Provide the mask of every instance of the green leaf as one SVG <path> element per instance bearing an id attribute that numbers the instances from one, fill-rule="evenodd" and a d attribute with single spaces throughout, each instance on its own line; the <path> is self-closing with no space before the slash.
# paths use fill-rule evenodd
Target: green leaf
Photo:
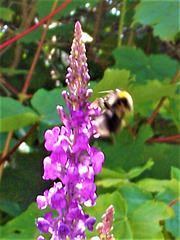
<path id="1" fill-rule="evenodd" d="M 175 178 L 176 180 L 180 181 L 180 169 L 176 168 L 177 167 L 172 167 L 171 170 L 171 178 Z"/>
<path id="2" fill-rule="evenodd" d="M 135 209 L 139 207 L 144 203 L 149 200 L 152 200 L 152 195 L 147 192 L 143 191 L 134 184 L 126 186 L 121 186 L 120 185 L 119 190 L 123 198 L 125 198 L 128 205 L 128 214 L 130 215 Z"/>
<path id="3" fill-rule="evenodd" d="M 63 98 L 61 93 L 63 89 L 55 89 L 50 91 L 43 89 L 39 89 L 34 95 L 31 101 L 31 103 L 32 105 L 41 116 L 40 122 L 50 125 L 59 125 L 61 122 L 56 109 L 57 105 L 62 105 L 67 109 L 65 106 L 64 98 Z"/>
<path id="4" fill-rule="evenodd" d="M 175 94 L 176 90 L 177 90 L 178 84 L 171 84 L 169 80 L 170 79 L 165 79 L 165 80 L 161 82 L 158 80 L 148 80 L 146 84 L 147 85 L 134 84 L 131 88 L 131 95 L 133 96 L 134 104 L 134 110 L 135 114 L 137 112 L 144 116 L 150 116 L 153 110 L 155 109 L 162 97 L 167 96 L 165 97 L 170 97 Z M 167 108 L 164 108 L 164 111 L 167 112 Z"/>
<path id="5" fill-rule="evenodd" d="M 126 178 L 126 172 L 124 170 L 120 169 L 118 169 L 118 172 L 104 167 L 102 167 L 101 172 L 101 173 L 97 175 L 97 178 L 103 178 L 101 179 L 111 178 L 111 177 L 119 179 L 120 178 Z"/>
<path id="6" fill-rule="evenodd" d="M 148 126 L 142 126 L 140 130 L 139 131 L 138 135 L 135 140 L 126 128 L 119 134 L 115 136 L 115 144 L 110 144 L 106 142 L 98 142 L 101 149 L 104 152 L 105 156 L 105 161 L 103 166 L 108 168 L 112 170 L 117 170 L 117 172 L 119 168 L 122 168 L 127 171 L 132 168 L 144 164 L 149 158 L 150 160 L 149 156 L 145 155 L 144 154 L 145 148 L 146 146 L 144 142 L 150 137 L 153 135 L 151 128 Z M 132 172 L 129 176 L 133 176 Z"/>
<path id="7" fill-rule="evenodd" d="M 176 238 L 180 237 L 180 215 L 180 182 L 176 181 L 178 180 L 173 179 L 173 181 L 171 181 L 171 185 L 167 187 L 164 191 L 157 194 L 156 199 L 159 201 L 163 201 L 167 204 L 173 206 L 171 206 L 174 211 L 175 215 L 173 218 L 169 219 L 165 222 L 165 224 L 167 231 L 171 232 Z M 173 185 L 175 186 L 172 186 Z"/>
<path id="8" fill-rule="evenodd" d="M 3 199 L 0 199 L 0 210 L 6 213 L 7 213 L 12 216 L 16 216 L 20 214 L 22 211 L 18 204 L 14 203 L 14 202 Z"/>
<path id="9" fill-rule="evenodd" d="M 123 89 L 127 90 L 128 87 L 132 80 L 132 79 L 130 76 L 130 72 L 126 70 L 112 69 L 107 69 L 104 74 L 103 78 L 101 81 L 97 83 L 93 89 L 93 93 L 90 99 L 91 102 L 97 98 L 102 97 L 102 93 L 100 93 L 101 91 L 114 90 L 118 88 L 119 89 Z"/>
<path id="10" fill-rule="evenodd" d="M 141 180 L 137 183 L 138 187 L 144 190 L 151 192 L 163 192 L 168 188 L 173 190 L 174 191 L 178 190 L 180 189 L 180 185 L 177 180 L 174 179 L 170 180 L 160 180 L 152 178 L 146 178 Z"/>
<path id="11" fill-rule="evenodd" d="M 0 19 L 1 19 L 8 22 L 12 21 L 13 15 L 14 15 L 14 11 L 8 8 L 2 7 L 0 7 Z"/>
<path id="12" fill-rule="evenodd" d="M 20 102 L 11 98 L 5 97 L 0 97 L 0 102 L 1 106 L 0 113 L 0 119 L 1 123 L 0 132 L 4 132 L 8 131 L 15 130 L 19 129 L 39 121 L 39 117 L 33 110 L 28 107 L 23 106 Z"/>
<path id="13" fill-rule="evenodd" d="M 172 166 L 177 167 L 179 167 L 179 146 L 177 145 L 161 143 L 161 144 L 156 143 L 152 144 L 148 144 L 145 149 L 144 156 L 145 156 L 152 159 L 154 161 L 154 165 L 150 173 L 150 175 L 152 178 L 163 179 L 170 178 L 170 174 L 171 168 Z"/>
<path id="14" fill-rule="evenodd" d="M 171 207 L 173 208 L 173 209 L 175 213 L 175 217 L 167 220 L 165 224 L 167 230 L 173 234 L 176 239 L 179 239 L 180 237 L 180 201 L 179 201 Z"/>
<path id="15" fill-rule="evenodd" d="M 155 163 L 151 160 L 149 160 L 143 167 L 139 167 L 133 168 L 127 173 L 127 177 L 128 179 L 132 179 L 136 177 L 137 177 L 145 171 L 149 169 L 151 169 L 151 168 L 154 164 Z"/>
<path id="16" fill-rule="evenodd" d="M 92 208 L 85 207 L 85 211 L 91 215 L 89 216 L 95 216 L 97 220 L 96 224 L 97 223 L 102 221 L 101 218 L 102 216 L 105 212 L 107 208 L 111 205 L 113 205 L 115 212 L 114 218 L 117 219 L 118 223 L 120 222 L 122 223 L 118 226 L 117 227 L 116 220 L 115 221 L 113 225 L 114 229 L 113 232 L 118 230 L 122 229 L 123 225 L 124 220 L 124 216 L 126 216 L 127 212 L 127 207 L 126 202 L 122 197 L 119 192 L 115 192 L 111 194 L 108 193 L 108 194 L 99 195 L 96 202 L 96 206 L 90 207 Z M 86 232 L 87 236 L 86 234 L 87 239 L 95 235 L 94 230 L 93 234 L 87 231 Z M 115 235 L 115 237 L 118 236 L 117 240 L 118 238 L 119 240 L 119 235 Z M 121 224 L 122 227 L 120 228 L 119 228 Z M 97 231 L 96 234 L 97 236 Z"/>
<path id="17" fill-rule="evenodd" d="M 164 220 L 169 218 L 173 216 L 173 210 L 165 204 L 161 202 L 147 201 L 143 204 L 142 204 L 136 209 L 134 211 L 131 215 L 129 220 L 131 224 L 133 235 L 133 239 L 153 239 L 151 240 L 158 239 L 164 239 L 162 232 L 161 233 L 162 229 L 159 223 L 160 220 Z"/>
<path id="18" fill-rule="evenodd" d="M 113 226 L 113 234 L 116 239 L 127 239 L 131 240 L 136 239 L 163 239 L 162 229 L 158 221 L 167 219 L 173 216 L 173 210 L 164 203 L 162 202 L 156 202 L 152 201 L 150 195 L 142 192 L 136 187 L 127 187 L 125 186 L 120 190 L 121 194 L 118 191 L 111 194 L 105 194 L 98 197 L 95 207 L 87 208 L 86 209 L 90 214 L 92 216 L 97 216 L 97 222 L 101 221 L 101 217 L 105 212 L 108 206 L 112 204 L 115 210 Z M 88 240 L 92 234 L 88 233 Z"/>
<path id="19" fill-rule="evenodd" d="M 127 46 L 123 46 L 120 48 L 116 48 L 113 52 L 114 57 L 116 62 L 113 68 L 125 69 L 130 70 L 131 73 L 136 75 L 136 80 L 137 82 L 145 84 L 147 80 L 151 80 L 156 79 L 162 81 L 166 78 L 168 78 L 173 79 L 175 75 L 178 71 L 179 65 L 177 61 L 172 59 L 168 56 L 167 55 L 159 54 L 156 55 L 152 54 L 150 56 L 146 56 L 145 54 L 142 50 Z"/>
<path id="20" fill-rule="evenodd" d="M 151 114 L 161 99 L 163 96 L 170 97 L 174 96 L 178 86 L 178 83 L 172 84 L 170 83 L 170 79 L 165 79 L 161 81 L 155 79 L 153 80 L 146 80 L 145 84 L 143 85 L 137 82 L 133 81 L 133 79 L 130 75 L 130 72 L 126 70 L 114 69 L 109 69 L 105 71 L 103 79 L 94 87 L 92 96 L 89 101 L 92 101 L 97 98 L 103 97 L 102 91 L 113 90 L 117 88 L 128 91 L 131 95 L 133 99 L 134 105 L 134 114 L 139 113 L 143 116 L 151 115 Z M 167 112 L 166 105 L 163 111 Z"/>
<path id="21" fill-rule="evenodd" d="M 36 203 L 32 203 L 27 210 L 17 217 L 7 223 L 6 225 L 1 228 L 1 240 L 11 240 L 18 239 L 24 240 L 31 239 L 36 240 L 39 234 L 39 232 L 36 226 L 35 221 L 43 212 L 47 212 L 45 211 L 39 210 Z"/>
<path id="22" fill-rule="evenodd" d="M 129 182 L 128 180 L 132 179 L 139 176 L 141 174 L 145 171 L 145 170 L 150 169 L 153 164 L 153 163 L 150 159 L 143 167 L 139 167 L 133 168 L 128 172 L 127 173 L 124 171 L 120 169 L 120 171 L 118 168 L 118 172 L 108 169 L 107 169 L 103 167 L 100 174 L 97 177 L 97 179 L 103 179 L 101 180 L 96 181 L 97 186 L 102 186 L 105 188 L 113 187 L 117 187 L 121 184 L 123 185 L 128 183 Z"/>
<path id="23" fill-rule="evenodd" d="M 180 30 L 179 20 L 180 8 L 179 1 L 174 0 L 170 1 L 159 1 L 141 0 L 141 2 L 137 5 L 136 10 L 136 12 L 134 18 L 134 24 L 139 22 L 140 23 L 144 25 L 149 25 L 153 27 L 155 36 L 159 36 L 162 40 L 169 41 L 174 39 L 176 35 Z"/>

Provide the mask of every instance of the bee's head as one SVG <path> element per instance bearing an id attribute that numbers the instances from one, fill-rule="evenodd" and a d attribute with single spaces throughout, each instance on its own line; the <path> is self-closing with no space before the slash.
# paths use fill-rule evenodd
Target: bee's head
<path id="1" fill-rule="evenodd" d="M 126 91 L 122 91 L 118 89 L 116 89 L 116 94 L 118 97 L 119 101 L 122 106 L 123 103 L 124 112 L 125 114 L 129 112 L 133 111 L 133 101 L 131 95 Z"/>

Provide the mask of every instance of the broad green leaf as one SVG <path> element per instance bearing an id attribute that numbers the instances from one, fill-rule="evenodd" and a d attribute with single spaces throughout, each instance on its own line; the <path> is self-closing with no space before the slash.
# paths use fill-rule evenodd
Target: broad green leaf
<path id="1" fill-rule="evenodd" d="M 44 89 L 39 89 L 34 95 L 31 101 L 31 103 L 32 105 L 41 116 L 40 122 L 50 125 L 59 125 L 61 122 L 56 109 L 57 105 L 61 105 L 65 106 L 64 98 L 63 98 L 61 93 L 63 89 L 56 89 L 49 91 L 48 91 Z"/>
<path id="2" fill-rule="evenodd" d="M 8 8 L 2 7 L 0 7 L 0 19 L 1 19 L 8 22 L 12 21 L 12 18 L 14 14 L 14 11 Z"/>
<path id="3" fill-rule="evenodd" d="M 162 81 L 166 78 L 168 78 L 173 79 L 176 74 L 178 71 L 179 65 L 177 61 L 170 58 L 169 56 L 161 54 L 156 54 L 158 55 L 151 54 L 150 56 L 146 56 L 145 54 L 142 50 L 127 46 L 123 46 L 120 48 L 116 48 L 113 52 L 114 57 L 116 62 L 113 68 L 126 69 L 130 71 L 131 73 L 136 75 L 136 80 L 137 82 L 145 84 L 147 80 L 151 80 L 156 79 Z"/>
<path id="4" fill-rule="evenodd" d="M 176 180 L 180 181 L 180 169 L 176 168 L 177 167 L 172 167 L 171 170 L 171 178 L 175 178 Z"/>
<path id="5" fill-rule="evenodd" d="M 103 97 L 102 91 L 113 90 L 117 88 L 128 91 L 131 95 L 133 99 L 134 105 L 134 114 L 139 113 L 144 116 L 150 116 L 153 111 L 156 107 L 162 97 L 167 96 L 165 97 L 170 97 L 174 96 L 178 86 L 178 84 L 171 84 L 169 79 L 164 79 L 162 82 L 156 79 L 152 80 L 147 80 L 146 78 L 146 83 L 143 85 L 133 80 L 134 79 L 130 76 L 130 72 L 126 70 L 114 69 L 109 69 L 105 71 L 103 79 L 94 87 L 92 96 L 89 101 L 95 100 L 96 98 Z M 168 112 L 165 105 L 164 111 Z"/>
<path id="6" fill-rule="evenodd" d="M 130 72 L 126 70 L 112 69 L 107 69 L 104 74 L 103 79 L 99 82 L 97 83 L 93 89 L 93 93 L 90 99 L 90 101 L 92 101 L 99 97 L 101 97 L 104 95 L 100 92 L 105 91 L 119 89 L 123 89 L 127 90 L 128 87 L 132 80 L 131 75 L 130 77 Z"/>
<path id="7" fill-rule="evenodd" d="M 162 228 L 159 223 L 160 220 L 164 220 L 173 217 L 173 210 L 164 203 L 160 202 L 156 202 L 152 201 L 150 196 L 144 193 L 136 188 L 123 187 L 122 196 L 119 192 L 115 192 L 112 194 L 106 194 L 98 196 L 97 202 L 95 207 L 87 208 L 86 209 L 90 214 L 92 216 L 97 216 L 97 222 L 101 221 L 101 217 L 105 212 L 108 206 L 112 204 L 115 210 L 113 226 L 113 232 L 115 239 L 127 239 L 131 240 L 136 239 L 163 239 Z M 93 234 L 88 233 L 88 237 L 96 235 L 94 230 Z"/>
<path id="8" fill-rule="evenodd" d="M 155 163 L 151 160 L 149 160 L 144 166 L 140 167 L 132 168 L 127 174 L 127 179 L 132 179 L 139 176 L 141 174 L 145 171 L 149 169 L 151 169 L 151 168 L 154 164 Z"/>
<path id="9" fill-rule="evenodd" d="M 31 108 L 23 106 L 20 102 L 11 98 L 5 97 L 0 97 L 0 106 L 1 104 L 0 113 L 0 131 L 3 132 L 19 129 L 39 121 L 39 117 Z"/>
<path id="10" fill-rule="evenodd" d="M 179 186 L 173 187 L 172 189 L 172 186 L 167 186 L 167 187 L 164 191 L 157 194 L 156 199 L 159 201 L 163 201 L 170 206 L 171 206 L 174 211 L 175 215 L 173 218 L 168 219 L 165 223 L 165 224 L 167 231 L 171 232 L 172 235 L 177 238 L 180 237 L 180 202 L 180 183 L 173 179 L 174 186 L 176 182 Z"/>
<path id="11" fill-rule="evenodd" d="M 180 6 L 179 1 L 174 0 L 170 1 L 159 1 L 141 0 L 141 1 L 138 5 L 137 4 L 136 11 L 134 18 L 134 24 L 136 23 L 140 23 L 144 25 L 149 25 L 153 27 L 155 36 L 159 36 L 162 40 L 169 41 L 174 40 L 174 39 L 176 35 L 180 30 L 179 18 L 180 10 Z"/>
<path id="12" fill-rule="evenodd" d="M 161 82 L 158 80 L 148 80 L 146 84 L 147 85 L 140 85 L 136 84 L 132 85 L 130 92 L 133 97 L 134 103 L 134 113 L 139 112 L 141 115 L 146 116 L 150 116 L 151 114 L 157 106 L 162 97 L 167 96 L 165 97 L 170 97 L 175 94 L 178 84 L 170 84 L 170 83 L 169 79 L 165 79 L 165 80 Z M 166 105 L 163 110 L 167 112 Z"/>
<path id="13" fill-rule="evenodd" d="M 152 195 L 147 192 L 143 191 L 134 184 L 132 185 L 120 186 L 119 190 L 123 198 L 125 198 L 128 206 L 128 215 L 129 215 L 136 209 L 146 202 L 146 201 L 151 200 L 152 200 Z"/>
<path id="14" fill-rule="evenodd" d="M 105 188 L 108 188 L 113 187 L 118 188 L 120 185 L 129 184 L 129 183 L 126 179 L 122 178 L 124 179 L 118 178 L 120 179 L 114 178 L 105 178 L 107 179 L 98 180 L 96 183 L 97 186 L 101 186 Z"/>
<path id="15" fill-rule="evenodd" d="M 1 232 L 1 239 L 4 240 L 13 240 L 17 239 L 20 240 L 25 240 L 30 239 L 35 240 L 39 234 L 35 222 L 38 217 L 42 215 L 45 211 L 39 210 L 36 203 L 32 203 L 27 210 L 17 217 L 10 221 L 4 226 L 2 227 Z"/>
<path id="16" fill-rule="evenodd" d="M 165 224 L 167 231 L 171 232 L 176 239 L 180 239 L 180 199 L 177 203 L 172 206 L 173 209 L 175 213 L 175 217 L 168 219 Z"/>
<path id="17" fill-rule="evenodd" d="M 19 215 L 22 211 L 18 204 L 15 203 L 11 201 L 0 199 L 0 210 L 3 212 L 7 213 L 12 216 L 16 216 Z"/>
<path id="18" fill-rule="evenodd" d="M 162 228 L 159 223 L 160 220 L 163 220 L 168 219 L 174 216 L 174 213 L 172 209 L 162 202 L 147 201 L 143 204 L 142 204 L 130 214 L 129 220 L 133 234 L 133 239 L 153 239 L 151 240 L 158 239 L 164 239 L 162 232 Z"/>
<path id="19" fill-rule="evenodd" d="M 90 208 L 85 207 L 85 211 L 91 215 L 89 216 L 95 216 L 97 220 L 96 223 L 100 222 L 103 220 L 101 218 L 103 214 L 105 214 L 107 208 L 111 205 L 113 205 L 115 212 L 114 216 L 115 222 L 113 223 L 114 231 L 119 229 L 120 232 L 121 226 L 123 227 L 124 225 L 124 220 L 125 222 L 124 216 L 127 216 L 127 205 L 125 199 L 124 200 L 119 192 L 115 192 L 111 194 L 108 193 L 108 194 L 99 195 L 96 202 L 96 205 Z M 91 237 L 97 235 L 97 233 L 94 229 L 93 233 L 86 231 L 87 236 L 86 236 L 89 240 L 90 238 Z M 117 220 L 120 226 L 117 226 L 116 222 L 116 218 Z"/>
<path id="20" fill-rule="evenodd" d="M 141 180 L 137 183 L 138 187 L 147 191 L 152 192 L 163 192 L 168 188 L 173 190 L 174 191 L 179 191 L 180 189 L 180 184 L 177 180 L 173 179 L 169 180 L 160 180 L 152 178 L 146 178 Z"/>
<path id="21" fill-rule="evenodd" d="M 150 173 L 150 177 L 160 179 L 165 179 L 170 178 L 171 167 L 173 166 L 175 167 L 179 167 L 180 162 L 179 155 L 179 146 L 177 145 L 161 143 L 162 144 L 155 143 L 154 144 L 150 144 L 146 145 L 144 156 L 145 156 L 152 159 L 154 161 L 154 165 Z"/>
<path id="22" fill-rule="evenodd" d="M 103 165 L 105 167 L 109 168 L 109 169 L 118 171 L 118 168 L 122 168 L 127 171 L 130 169 L 145 163 L 149 158 L 150 160 L 149 156 L 144 155 L 145 148 L 146 146 L 144 142 L 153 134 L 151 128 L 148 126 L 142 126 L 135 140 L 126 128 L 119 134 L 115 136 L 115 142 L 114 144 L 110 144 L 105 142 L 99 142 L 99 145 L 102 151 L 104 152 L 105 156 L 105 161 Z M 130 175 L 131 176 L 132 172 Z"/>
<path id="23" fill-rule="evenodd" d="M 118 169 L 118 171 L 119 172 L 104 168 L 103 167 L 101 172 L 97 177 L 97 179 L 102 179 L 97 181 L 96 182 L 97 186 L 101 186 L 106 188 L 113 187 L 118 187 L 120 184 L 125 185 L 123 184 L 128 184 L 129 180 L 139 176 L 141 174 L 146 170 L 151 168 L 153 164 L 153 163 L 150 159 L 143 167 L 139 167 L 133 168 L 128 172 L 127 173 L 124 171 L 120 169 Z"/>
<path id="24" fill-rule="evenodd" d="M 97 175 L 97 178 L 102 178 L 102 179 L 106 178 L 110 178 L 111 177 L 119 179 L 120 178 L 125 178 L 126 174 L 126 172 L 124 170 L 120 169 L 118 169 L 118 172 L 114 170 L 109 169 L 104 167 L 102 167 L 101 172 L 101 173 Z"/>

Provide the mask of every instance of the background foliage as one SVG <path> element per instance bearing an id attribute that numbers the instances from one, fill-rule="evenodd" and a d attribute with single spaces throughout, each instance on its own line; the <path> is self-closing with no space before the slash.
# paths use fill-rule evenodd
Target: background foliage
<path id="1" fill-rule="evenodd" d="M 84 32 L 88 34 L 94 41 L 86 41 L 87 55 L 91 78 L 91 86 L 94 90 L 91 100 L 102 97 L 101 91 L 119 88 L 127 90 L 132 96 L 134 101 L 134 111 L 133 116 L 127 116 L 125 126 L 121 132 L 114 137 L 114 142 L 107 140 L 92 140 L 93 144 L 104 152 L 106 157 L 102 171 L 96 178 L 98 199 L 95 207 L 86 210 L 99 221 L 108 206 L 113 203 L 115 209 L 113 234 L 116 239 L 180 239 L 179 212 L 180 207 L 179 184 L 180 179 L 179 160 L 179 102 L 178 89 L 180 50 L 180 28 L 179 17 L 180 7 L 178 1 L 122 0 L 74 0 L 70 1 L 60 0 L 1 0 L 0 21 L 1 58 L 0 79 L 1 106 L 0 110 L 1 126 L 0 130 L 1 170 L 0 207 L 1 219 L 1 239 L 36 239 L 38 232 L 35 225 L 35 218 L 43 215 L 35 203 L 36 196 L 51 186 L 52 182 L 42 181 L 42 160 L 47 154 L 43 148 L 43 136 L 45 129 L 61 124 L 56 109 L 56 104 L 65 105 L 61 93 L 65 86 L 65 76 L 68 63 L 68 56 L 73 36 L 74 24 L 76 20 L 80 20 Z M 22 38 L 23 32 L 45 17 L 63 2 L 67 2 L 67 6 L 59 11 L 56 15 L 27 35 Z M 20 36 L 18 40 L 10 43 L 4 48 L 3 43 L 17 35 Z M 87 235 L 87 239 L 98 234 L 94 229 L 93 233 Z M 27 144 L 20 145 L 23 141 Z"/>

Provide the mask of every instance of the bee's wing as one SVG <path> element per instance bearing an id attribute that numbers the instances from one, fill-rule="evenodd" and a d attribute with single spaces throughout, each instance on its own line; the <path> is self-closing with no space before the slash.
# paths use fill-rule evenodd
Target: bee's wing
<path id="1" fill-rule="evenodd" d="M 112 93 L 114 91 L 112 90 L 108 90 L 104 91 L 100 91 L 99 93 Z"/>

